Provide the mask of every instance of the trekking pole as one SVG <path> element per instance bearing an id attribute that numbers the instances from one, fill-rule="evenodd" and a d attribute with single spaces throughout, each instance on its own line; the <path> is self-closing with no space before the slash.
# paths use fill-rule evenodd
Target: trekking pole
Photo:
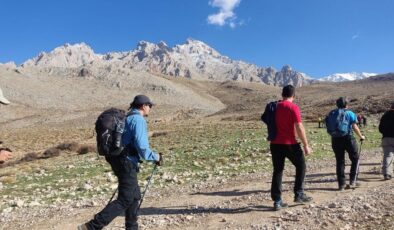
<path id="1" fill-rule="evenodd" d="M 114 197 L 118 190 L 118 188 L 116 188 L 116 189 L 108 202 L 107 205 L 111 203 Z"/>
<path id="2" fill-rule="evenodd" d="M 147 185 L 146 184 L 145 189 L 142 195 L 141 200 L 137 209 L 137 211 L 139 210 L 142 203 L 145 195 L 146 195 L 148 188 L 151 182 L 153 176 L 157 170 L 157 164 L 155 164 L 155 165 L 152 172 L 150 177 L 149 178 Z"/>
<path id="3" fill-rule="evenodd" d="M 357 163 L 356 169 L 356 173 L 354 183 L 356 185 L 357 178 L 359 173 L 359 168 L 361 156 L 361 153 L 363 141 L 361 138 L 360 143 L 359 155 L 358 153 L 359 157 Z"/>

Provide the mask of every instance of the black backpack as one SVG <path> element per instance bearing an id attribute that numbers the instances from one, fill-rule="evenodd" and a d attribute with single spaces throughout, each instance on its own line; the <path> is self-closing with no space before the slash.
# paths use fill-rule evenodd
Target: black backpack
<path id="1" fill-rule="evenodd" d="M 124 148 L 122 144 L 122 135 L 124 131 L 125 126 L 126 114 L 124 110 L 114 108 L 106 110 L 100 114 L 96 121 L 95 126 L 97 146 L 98 154 L 104 156 L 109 157 L 118 156 L 122 152 Z"/>
<path id="2" fill-rule="evenodd" d="M 276 126 L 275 115 L 278 102 L 276 101 L 272 102 L 271 102 L 266 105 L 264 113 L 261 115 L 261 119 L 267 126 L 268 131 L 268 135 L 267 140 L 270 141 L 274 140 L 276 136 L 276 131 L 277 133 Z"/>

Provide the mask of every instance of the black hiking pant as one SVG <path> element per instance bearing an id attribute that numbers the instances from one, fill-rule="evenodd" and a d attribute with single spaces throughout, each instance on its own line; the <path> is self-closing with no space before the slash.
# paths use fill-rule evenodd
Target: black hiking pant
<path id="1" fill-rule="evenodd" d="M 126 230 L 134 230 L 138 229 L 137 216 L 138 207 L 139 201 L 141 197 L 140 189 L 138 185 L 137 175 L 138 171 L 138 166 L 133 163 L 124 156 L 120 156 L 106 159 L 110 163 L 111 167 L 118 179 L 118 195 L 117 199 L 108 204 L 102 211 L 96 214 L 92 220 L 87 223 L 89 229 L 92 230 L 101 229 L 107 225 L 115 218 L 120 215 L 124 213 L 125 217 L 125 224 Z"/>
<path id="2" fill-rule="evenodd" d="M 351 162 L 350 177 L 350 182 L 355 181 L 357 172 L 357 166 L 359 158 L 358 147 L 357 142 L 353 135 L 349 135 L 342 137 L 332 137 L 332 148 L 335 154 L 336 162 L 336 171 L 338 183 L 338 186 L 341 187 L 345 186 L 346 182 L 345 175 L 345 151 L 346 151 Z"/>
<path id="3" fill-rule="evenodd" d="M 271 187 L 271 198 L 276 202 L 281 200 L 282 182 L 282 177 L 285 164 L 285 160 L 287 157 L 296 168 L 295 182 L 294 189 L 295 198 L 301 196 L 304 192 L 304 181 L 306 169 L 305 158 L 302 150 L 300 144 L 294 144 L 290 145 L 282 144 L 270 144 L 270 148 L 272 156 L 273 170 L 272 182 Z"/>

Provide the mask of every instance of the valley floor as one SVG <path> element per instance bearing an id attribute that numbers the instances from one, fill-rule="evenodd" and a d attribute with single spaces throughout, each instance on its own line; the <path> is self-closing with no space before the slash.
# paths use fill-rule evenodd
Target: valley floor
<path id="1" fill-rule="evenodd" d="M 294 168 L 288 161 L 283 180 L 284 200 L 289 203 L 289 207 L 275 213 L 272 209 L 272 202 L 270 198 L 270 184 L 271 172 L 257 172 L 252 174 L 235 176 L 230 179 L 216 179 L 199 184 L 191 185 L 176 185 L 163 189 L 157 188 L 150 190 L 142 206 L 139 223 L 142 229 L 287 229 L 394 229 L 394 199 L 392 199 L 394 188 L 394 180 L 384 182 L 380 172 L 381 156 L 381 149 L 366 151 L 362 158 L 359 180 L 362 184 L 359 188 L 342 191 L 337 191 L 334 159 L 322 161 L 317 159 L 307 160 L 308 172 L 306 178 L 306 192 L 315 199 L 307 205 L 297 205 L 292 202 L 292 192 Z M 100 202 L 94 203 L 88 207 L 74 204 L 70 205 L 23 209 L 9 214 L 2 214 L 0 229 L 29 229 L 33 230 L 50 229 L 76 229 L 77 225 L 88 220 L 97 212 L 102 209 L 110 196 L 110 192 Z M 118 217 L 105 229 L 123 229 L 123 217 Z"/>

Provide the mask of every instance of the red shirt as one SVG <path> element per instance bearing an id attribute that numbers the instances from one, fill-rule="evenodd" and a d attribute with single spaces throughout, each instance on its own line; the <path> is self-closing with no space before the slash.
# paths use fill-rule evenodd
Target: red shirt
<path id="1" fill-rule="evenodd" d="M 301 122 L 301 116 L 299 107 L 295 104 L 289 101 L 279 101 L 277 107 L 275 118 L 276 125 L 277 131 L 275 139 L 270 143 L 277 144 L 296 144 L 297 142 L 295 132 L 295 124 Z"/>

